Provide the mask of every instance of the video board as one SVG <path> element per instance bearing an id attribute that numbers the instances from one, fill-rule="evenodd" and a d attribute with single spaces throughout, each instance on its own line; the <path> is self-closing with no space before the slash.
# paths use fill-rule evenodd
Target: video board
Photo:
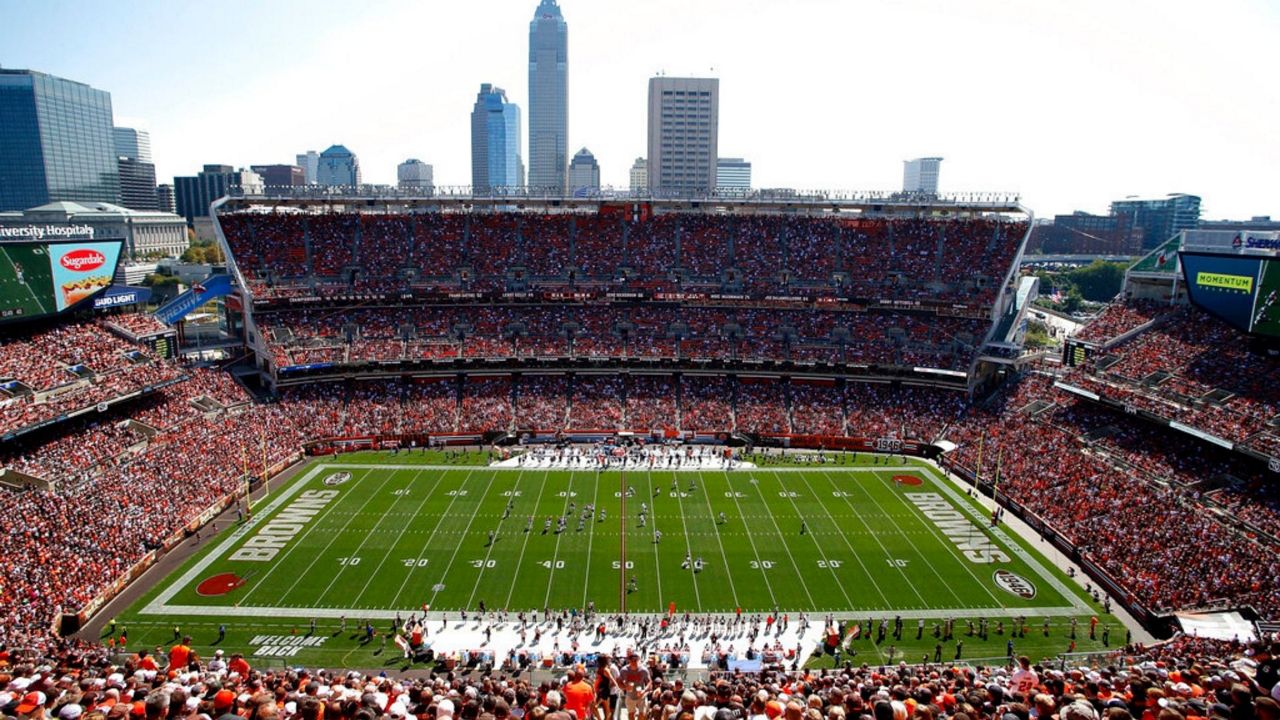
<path id="1" fill-rule="evenodd" d="M 90 299 L 110 286 L 120 257 L 123 240 L 90 241 L 92 240 L 56 242 L 0 242 L 0 322 L 27 319 L 60 313 Z"/>
<path id="2" fill-rule="evenodd" d="M 1180 255 L 1188 294 L 1192 303 L 1245 332 L 1272 337 L 1280 337 L 1280 260 L 1254 255 L 1206 253 L 1183 251 Z"/>

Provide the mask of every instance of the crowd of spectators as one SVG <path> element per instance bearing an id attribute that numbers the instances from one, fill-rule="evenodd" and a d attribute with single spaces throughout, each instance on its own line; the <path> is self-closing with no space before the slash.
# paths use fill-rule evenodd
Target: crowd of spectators
<path id="1" fill-rule="evenodd" d="M 520 287 L 588 286 L 655 291 L 696 288 L 776 294 L 800 287 L 826 295 L 848 294 L 875 299 L 928 299 L 991 305 L 1026 231 L 1026 224 L 979 220 L 834 219 L 772 215 L 735 216 L 705 213 L 666 213 L 632 223 L 610 215 L 518 212 L 393 214 L 361 213 L 252 212 L 223 215 L 220 220 L 236 262 L 257 297 L 289 297 L 306 292 L 392 291 L 416 288 L 492 290 Z"/>
<path id="2" fill-rule="evenodd" d="M 1169 303 L 1150 300 L 1117 301 L 1107 305 L 1099 314 L 1079 329 L 1072 337 L 1084 341 L 1104 344 L 1124 334 L 1140 327 L 1159 317 L 1176 311 Z"/>
<path id="3" fill-rule="evenodd" d="M 966 370 L 990 321 L 961 317 L 803 309 L 712 307 L 665 304 L 571 306 L 557 303 L 512 305 L 428 305 L 412 309 L 402 307 L 259 312 L 256 317 L 275 363 L 281 367 L 318 362 L 355 363 L 453 358 L 632 357 L 651 359 L 722 359 L 924 366 Z"/>
<path id="4" fill-rule="evenodd" d="M 1165 418 L 1181 422 L 1230 441 L 1254 447 L 1263 452 L 1279 450 L 1273 423 L 1280 418 L 1280 384 L 1274 381 L 1280 374 L 1280 356 L 1250 351 L 1251 339 L 1240 331 L 1207 314 L 1185 310 L 1178 312 L 1167 322 L 1147 330 L 1095 357 L 1077 372 L 1068 377 L 1068 381 Z M 1105 370 L 1098 364 L 1105 359 Z"/>
<path id="5" fill-rule="evenodd" d="M 1006 388 L 987 406 L 974 408 L 948 429 L 945 437 L 959 446 L 948 462 L 975 473 L 981 460 L 981 476 L 990 481 L 997 473 L 1000 492 L 1045 521 L 1145 605 L 1158 611 L 1213 606 L 1223 602 L 1254 605 L 1264 616 L 1280 613 L 1280 566 L 1275 543 L 1249 537 L 1231 523 L 1209 511 L 1193 494 L 1156 481 L 1140 467 L 1115 462 L 1094 451 L 1071 416 L 1080 400 L 1054 388 L 1047 377 L 1032 374 Z"/>

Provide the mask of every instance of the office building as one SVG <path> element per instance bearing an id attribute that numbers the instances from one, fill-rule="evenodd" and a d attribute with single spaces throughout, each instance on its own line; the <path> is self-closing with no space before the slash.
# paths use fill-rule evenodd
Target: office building
<path id="1" fill-rule="evenodd" d="M 319 164 L 319 153 L 313 150 L 309 150 L 304 153 L 296 155 L 296 165 L 302 168 L 304 172 L 305 184 L 316 184 Z"/>
<path id="2" fill-rule="evenodd" d="M 649 83 L 648 124 L 648 164 L 650 188 L 656 193 L 667 195 L 708 194 L 715 190 L 718 153 L 718 118 L 719 80 L 714 78 L 691 78 L 653 77 Z"/>
<path id="3" fill-rule="evenodd" d="M 746 193 L 751 187 L 751 163 L 742 158 L 718 158 L 717 163 L 716 186 L 718 192 L 734 194 Z"/>
<path id="4" fill-rule="evenodd" d="M 160 184 L 156 186 L 157 208 L 160 212 L 175 213 L 176 209 L 175 195 L 173 185 L 167 184 Z"/>
<path id="5" fill-rule="evenodd" d="M 920 193 L 936 195 L 938 191 L 938 182 L 942 157 L 926 157 L 904 161 L 903 191 L 909 193 Z"/>
<path id="6" fill-rule="evenodd" d="M 178 215 L 155 211 L 138 211 L 107 203 L 78 203 L 67 201 L 58 201 L 20 211 L 0 212 L 0 227 L 31 226 L 90 226 L 95 239 L 123 239 L 125 256 L 130 259 L 162 256 L 179 257 L 189 246 L 186 222 Z"/>
<path id="7" fill-rule="evenodd" d="M 124 127 L 113 127 L 113 140 L 115 151 L 117 157 L 125 157 L 145 163 L 152 163 L 151 145 L 148 131 Z"/>
<path id="8" fill-rule="evenodd" d="M 417 159 L 409 159 L 397 165 L 397 188 L 402 191 L 430 195 L 433 190 L 433 166 Z"/>
<path id="9" fill-rule="evenodd" d="M 282 189 L 286 191 L 291 188 L 307 185 L 305 171 L 300 165 L 274 164 L 272 165 L 252 165 L 250 170 L 260 176 L 263 184 L 268 191 L 275 189 Z"/>
<path id="10" fill-rule="evenodd" d="M 120 189 L 120 205 L 129 209 L 143 211 L 156 211 L 160 210 L 156 189 L 155 165 L 127 157 L 120 157 L 117 161 Z"/>
<path id="11" fill-rule="evenodd" d="M 113 131 L 111 95 L 88 85 L 35 71 L 0 68 L 0 211 L 37 207 L 57 200 L 118 203 L 120 189 Z"/>
<path id="12" fill-rule="evenodd" d="M 317 167 L 316 184 L 325 186 L 355 187 L 361 185 L 361 173 L 357 156 L 344 146 L 336 144 L 323 151 L 320 155 Z"/>
<path id="13" fill-rule="evenodd" d="M 506 94 L 501 88 L 486 83 L 481 85 L 471 116 L 472 152 L 472 185 L 474 194 L 485 194 L 522 188 L 524 184 L 524 171 L 521 143 L 519 106 L 507 101 Z"/>
<path id="14" fill-rule="evenodd" d="M 529 187 L 539 194 L 563 195 L 566 187 L 567 141 L 568 119 L 567 26 L 556 0 L 541 0 L 530 25 L 529 42 Z"/>
<path id="15" fill-rule="evenodd" d="M 647 159 L 642 157 L 637 157 L 633 163 L 629 171 L 629 188 L 632 193 L 647 193 L 649 188 Z"/>
<path id="16" fill-rule="evenodd" d="M 204 218 L 209 216 L 209 207 L 216 200 L 235 191 L 250 195 L 262 195 L 264 191 L 263 183 L 261 177 L 252 171 L 242 169 L 237 171 L 230 165 L 209 164 L 203 166 L 202 171 L 195 176 L 174 178 L 174 190 L 176 210 L 177 214 L 184 217 L 189 225 L 195 226 L 196 218 Z"/>
<path id="17" fill-rule="evenodd" d="M 1176 193 L 1160 198 L 1138 198 L 1132 197 L 1112 202 L 1111 207 L 1111 215 L 1132 215 L 1134 225 L 1143 231 L 1143 249 L 1151 249 L 1168 240 L 1179 231 L 1198 228 L 1199 223 L 1201 198 L 1193 195 Z"/>
<path id="18" fill-rule="evenodd" d="M 580 197 L 590 196 L 598 193 L 600 189 L 600 167 L 594 156 L 585 146 L 573 158 L 569 168 L 569 183 L 571 196 Z"/>
<path id="19" fill-rule="evenodd" d="M 120 188 L 119 203 L 123 207 L 135 210 L 160 210 L 159 203 L 156 193 L 155 167 L 152 161 L 150 140 L 147 132 L 131 128 L 113 127 L 113 146 L 116 157 Z"/>
<path id="20" fill-rule="evenodd" d="M 1078 211 L 1071 214 L 1056 215 L 1051 222 L 1038 223 L 1033 230 L 1028 247 L 1044 253 L 1055 254 L 1087 254 L 1110 255 L 1138 254 L 1143 244 L 1143 229 L 1134 226 L 1132 216 L 1098 215 Z"/>

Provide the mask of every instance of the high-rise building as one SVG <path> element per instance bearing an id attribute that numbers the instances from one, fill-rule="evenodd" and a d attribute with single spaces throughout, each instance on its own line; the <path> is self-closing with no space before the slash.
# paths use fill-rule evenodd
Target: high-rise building
<path id="1" fill-rule="evenodd" d="M 922 193 L 936 195 L 938 191 L 941 157 L 926 157 L 904 161 L 903 191 L 909 193 Z"/>
<path id="2" fill-rule="evenodd" d="M 751 189 L 751 163 L 742 158 L 718 158 L 717 163 L 716 186 L 718 192 L 737 193 L 744 193 Z"/>
<path id="3" fill-rule="evenodd" d="M 147 163 L 152 163 L 151 145 L 148 131 L 124 127 L 113 127 L 113 140 L 115 151 L 117 157 L 125 157 Z"/>
<path id="4" fill-rule="evenodd" d="M 296 155 L 296 164 L 304 170 L 305 184 L 316 184 L 319 164 L 319 153 L 313 150 L 309 150 L 304 153 Z"/>
<path id="5" fill-rule="evenodd" d="M 629 171 L 629 185 L 631 193 L 647 193 L 649 188 L 648 167 L 646 158 L 642 157 L 637 157 L 634 162 Z"/>
<path id="6" fill-rule="evenodd" d="M 600 189 L 600 167 L 594 156 L 585 146 L 575 154 L 569 167 L 569 185 L 571 195 L 577 197 L 589 196 L 598 193 Z"/>
<path id="7" fill-rule="evenodd" d="M 234 190 L 241 190 L 249 194 L 262 194 L 262 179 L 255 173 L 243 170 L 237 171 L 230 165 L 208 164 L 196 176 L 174 177 L 174 189 L 176 213 L 186 218 L 188 224 L 194 226 L 196 218 L 208 217 L 210 204 Z"/>
<path id="8" fill-rule="evenodd" d="M 719 80 L 715 78 L 691 78 L 653 77 L 649 83 L 648 124 L 648 155 L 649 185 L 653 191 L 665 194 L 707 194 L 715 190 L 718 146 L 718 110 Z"/>
<path id="9" fill-rule="evenodd" d="M 1131 215 L 1133 224 L 1143 230 L 1143 249 L 1152 249 L 1168 240 L 1177 233 L 1184 230 L 1197 228 L 1199 223 L 1201 198 L 1194 195 L 1176 193 L 1160 198 L 1128 198 L 1111 203 L 1111 215 Z"/>
<path id="10" fill-rule="evenodd" d="M 159 212 L 174 213 L 176 209 L 175 195 L 173 185 L 167 184 L 159 184 L 156 188 L 156 193 Z"/>
<path id="11" fill-rule="evenodd" d="M 120 185 L 120 205 L 128 209 L 144 211 L 156 211 L 160 210 L 156 189 L 155 167 L 152 163 L 142 162 L 136 159 L 122 156 L 116 161 Z"/>
<path id="12" fill-rule="evenodd" d="M 269 190 L 276 188 L 291 188 L 306 185 L 305 171 L 300 165 L 274 164 L 272 165 L 253 165 L 250 169 L 261 177 L 263 185 Z"/>
<path id="13" fill-rule="evenodd" d="M 126 208 L 136 210 L 159 210 L 159 203 L 156 193 L 155 167 L 151 159 L 151 146 L 148 132 L 133 128 L 113 127 L 113 143 L 117 160 L 117 167 L 120 185 L 119 204 Z"/>
<path id="14" fill-rule="evenodd" d="M 111 94 L 80 83 L 35 71 L 0 68 L 0 210 L 21 210 L 63 200 L 117 203 L 119 199 L 119 174 L 113 134 Z"/>
<path id="15" fill-rule="evenodd" d="M 472 184 L 474 194 L 487 194 L 495 191 L 522 188 L 524 184 L 524 170 L 521 147 L 519 106 L 507 101 L 504 90 L 485 82 L 479 91 L 471 116 L 472 146 Z"/>
<path id="16" fill-rule="evenodd" d="M 361 182 L 361 173 L 357 156 L 343 145 L 337 144 L 331 146 L 320 154 L 317 169 L 316 184 L 327 186 L 359 186 Z"/>
<path id="17" fill-rule="evenodd" d="M 556 0 L 541 0 L 530 25 L 529 44 L 529 186 L 536 192 L 563 196 L 566 187 L 567 138 L 568 122 L 567 26 Z"/>
<path id="18" fill-rule="evenodd" d="M 433 166 L 417 159 L 409 159 L 397 165 L 397 180 L 398 188 L 403 191 L 418 193 L 429 196 L 433 191 Z"/>

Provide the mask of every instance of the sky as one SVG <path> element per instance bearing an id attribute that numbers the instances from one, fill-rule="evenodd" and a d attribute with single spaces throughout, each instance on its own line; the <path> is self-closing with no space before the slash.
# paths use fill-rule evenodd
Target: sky
<path id="1" fill-rule="evenodd" d="M 604 184 L 625 188 L 632 160 L 646 152 L 647 82 L 655 74 L 720 77 L 720 157 L 742 156 L 753 163 L 753 186 L 838 190 L 892 190 L 900 187 L 903 159 L 942 155 L 941 191 L 1012 191 L 1040 217 L 1079 210 L 1104 213 L 1111 199 L 1182 192 L 1201 195 L 1204 218 L 1280 217 L 1280 81 L 1274 39 L 1280 35 L 1280 1 L 1262 0 L 559 0 L 569 27 L 569 155 L 586 146 L 598 157 Z M 341 142 L 359 156 L 366 183 L 394 183 L 396 164 L 412 156 L 433 165 L 437 186 L 470 184 L 470 111 L 481 82 L 495 83 L 528 114 L 527 32 L 538 0 L 219 0 L 0 0 L 0 67 L 37 69 L 111 91 L 116 123 L 150 131 L 159 182 L 194 173 L 205 163 L 250 164 L 292 163 L 297 153 Z"/>

